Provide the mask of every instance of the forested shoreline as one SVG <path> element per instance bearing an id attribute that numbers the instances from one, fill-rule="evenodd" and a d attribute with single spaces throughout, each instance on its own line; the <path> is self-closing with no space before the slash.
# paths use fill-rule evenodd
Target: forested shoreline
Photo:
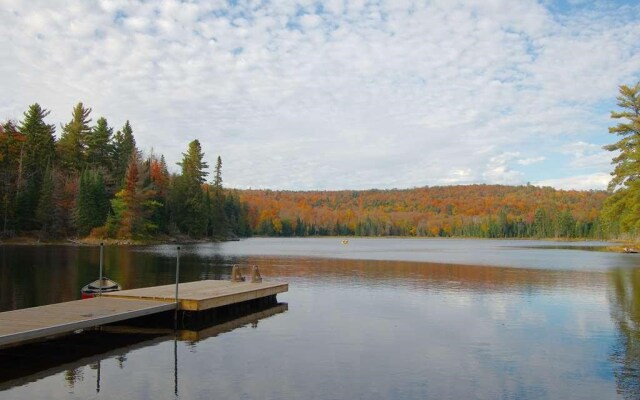
<path id="1" fill-rule="evenodd" d="M 249 222 L 255 234 L 269 236 L 303 236 L 326 235 L 503 238 L 603 238 L 608 234 L 598 215 L 608 194 L 603 191 L 561 191 L 549 187 L 486 185 L 429 187 L 401 190 L 332 191 L 312 191 L 302 192 L 292 191 L 246 190 L 239 192 L 241 201 L 249 206 Z"/>
<path id="2" fill-rule="evenodd" d="M 137 148 L 132 126 L 128 120 L 115 134 L 105 118 L 101 117 L 91 126 L 91 109 L 79 102 L 73 109 L 71 120 L 62 126 L 60 136 L 56 139 L 56 127 L 44 121 L 50 112 L 36 103 L 30 106 L 21 121 L 8 121 L 0 126 L 0 210 L 2 217 L 2 238 L 29 235 L 45 240 L 86 237 L 135 241 L 147 241 L 167 237 L 221 239 L 251 235 L 246 218 L 247 210 L 234 191 L 225 190 L 222 185 L 222 159 L 217 156 L 212 182 L 206 180 L 208 165 L 198 140 L 193 140 L 183 154 L 180 174 L 170 174 L 163 155 L 152 154 L 144 155 Z"/>
<path id="3" fill-rule="evenodd" d="M 50 112 L 36 103 L 30 106 L 20 121 L 8 121 L 0 125 L 0 210 L 2 221 L 1 238 L 29 235 L 44 239 L 85 238 L 145 241 L 183 239 L 222 240 L 253 235 L 272 236 L 397 236 L 424 237 L 636 239 L 640 233 L 640 163 L 637 156 L 640 143 L 640 82 L 633 87 L 621 85 L 617 103 L 622 110 L 610 115 L 621 122 L 608 130 L 622 139 L 604 148 L 614 152 L 612 180 L 607 191 L 575 191 L 533 186 L 475 185 L 383 190 L 300 191 L 238 190 L 225 189 L 222 184 L 222 159 L 216 158 L 212 179 L 207 181 L 209 165 L 197 139 L 190 142 L 179 164 L 181 173 L 169 173 L 163 154 L 143 154 L 137 149 L 132 126 L 128 120 L 116 133 L 103 116 L 91 125 L 91 110 L 79 102 L 73 110 L 71 120 L 62 126 L 60 136 L 56 138 L 56 127 L 44 121 Z"/>

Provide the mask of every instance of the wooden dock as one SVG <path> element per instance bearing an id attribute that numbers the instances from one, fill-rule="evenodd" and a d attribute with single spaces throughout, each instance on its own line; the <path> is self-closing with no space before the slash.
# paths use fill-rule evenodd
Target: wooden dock
<path id="1" fill-rule="evenodd" d="M 0 313 L 0 347 L 13 345 L 28 341 L 71 332 L 78 330 L 131 319 L 175 309 L 175 285 L 167 285 L 121 291 L 90 299 L 67 302 Z M 179 284 L 179 310 L 192 311 L 200 311 L 275 295 L 288 290 L 288 283 L 264 282 L 259 283 L 206 280 Z"/>
<path id="2" fill-rule="evenodd" d="M 99 327 L 97 331 L 114 335 L 136 337 L 106 342 L 102 341 L 92 346 L 94 339 L 85 339 L 80 341 L 79 347 L 76 347 L 76 340 L 63 338 L 56 341 L 40 342 L 36 344 L 6 349 L 0 349 L 0 359 L 6 360 L 7 364 L 0 363 L 0 391 L 19 386 L 66 371 L 97 363 L 106 359 L 125 355 L 133 351 L 171 340 L 194 342 L 217 336 L 223 333 L 251 324 L 257 324 L 263 320 L 287 311 L 288 306 L 285 302 L 264 310 L 255 312 L 232 319 L 225 322 L 207 326 L 200 330 L 186 329 L 175 330 L 166 328 L 151 328 L 123 325 L 111 325 Z M 12 363 L 16 360 L 20 360 L 19 368 L 13 368 Z M 159 354 L 160 359 L 166 359 L 171 354 Z"/>
<path id="3" fill-rule="evenodd" d="M 275 295 L 288 290 L 288 284 L 279 282 L 263 282 L 259 283 L 243 282 L 234 282 L 219 280 L 204 280 L 180 284 L 179 288 L 180 310 L 191 311 L 202 311 L 223 306 Z M 175 303 L 175 285 L 166 285 L 153 287 L 126 290 L 104 294 L 103 297 L 130 299 L 143 299 Z"/>

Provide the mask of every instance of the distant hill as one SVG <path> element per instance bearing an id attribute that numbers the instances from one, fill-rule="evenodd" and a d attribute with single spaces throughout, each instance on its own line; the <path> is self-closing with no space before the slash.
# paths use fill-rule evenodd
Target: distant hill
<path id="1" fill-rule="evenodd" d="M 488 185 L 465 185 L 403 189 L 351 191 L 296 191 L 242 190 L 238 191 L 241 201 L 246 202 L 249 208 L 249 221 L 254 233 L 259 235 L 282 236 L 337 235 L 382 236 L 461 237 L 514 238 L 534 237 L 545 238 L 587 238 L 602 237 L 603 233 L 598 217 L 607 193 L 603 191 L 573 191 L 557 190 L 549 187 Z"/>

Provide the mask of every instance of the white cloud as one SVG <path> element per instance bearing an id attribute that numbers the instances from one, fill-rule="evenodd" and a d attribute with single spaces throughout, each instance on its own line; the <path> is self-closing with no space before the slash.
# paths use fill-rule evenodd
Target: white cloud
<path id="1" fill-rule="evenodd" d="M 219 154 L 223 157 L 225 182 L 231 186 L 300 189 L 396 187 L 478 182 L 517 183 L 537 180 L 518 168 L 536 163 L 542 171 L 552 152 L 578 142 L 591 143 L 594 131 L 606 135 L 606 123 L 596 105 L 614 99 L 618 83 L 633 83 L 640 73 L 640 22 L 628 15 L 638 15 L 638 8 L 587 9 L 557 16 L 538 2 L 504 0 L 457 3 L 442 0 L 423 5 L 400 1 L 384 3 L 330 1 L 322 4 L 321 14 L 315 2 L 280 1 L 271 3 L 240 2 L 233 6 L 226 2 L 137 1 L 69 2 L 62 6 L 47 2 L 17 2 L 0 0 L 0 84 L 5 95 L 0 100 L 0 119 L 19 118 L 33 101 L 53 111 L 49 122 L 66 123 L 75 102 L 82 101 L 94 109 L 94 121 L 102 114 L 118 129 L 129 118 L 140 147 L 164 153 L 170 165 L 178 161 L 188 142 L 197 137 L 211 161 Z M 580 175 L 610 170 L 602 151 L 590 148 L 569 154 L 565 167 Z"/>
<path id="2" fill-rule="evenodd" d="M 517 163 L 520 165 L 526 166 L 542 162 L 547 158 L 543 156 L 539 156 L 537 157 L 533 157 L 521 159 L 517 160 Z"/>
<path id="3" fill-rule="evenodd" d="M 520 172 L 513 170 L 509 166 L 510 162 L 517 159 L 520 153 L 504 153 L 497 156 L 491 157 L 483 175 L 486 181 L 499 184 L 514 184 L 522 182 L 523 174 Z"/>
<path id="4" fill-rule="evenodd" d="M 592 168 L 598 168 L 605 171 L 610 165 L 614 154 L 606 150 L 604 150 L 602 146 L 590 143 L 579 141 L 580 142 L 568 143 L 559 151 L 563 154 L 570 156 L 569 166 L 577 170 L 582 170 Z"/>
<path id="5" fill-rule="evenodd" d="M 581 175 L 562 178 L 550 179 L 534 182 L 533 185 L 538 186 L 548 186 L 560 189 L 571 190 L 605 190 L 611 178 L 610 174 L 606 173 L 596 173 L 588 175 Z"/>

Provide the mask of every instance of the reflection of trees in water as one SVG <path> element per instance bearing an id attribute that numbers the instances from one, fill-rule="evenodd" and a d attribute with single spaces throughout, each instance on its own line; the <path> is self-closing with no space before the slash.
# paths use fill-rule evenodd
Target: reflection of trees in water
<path id="1" fill-rule="evenodd" d="M 109 276 L 123 285 L 125 289 L 171 284 L 175 282 L 176 259 L 177 253 L 172 247 L 169 257 L 159 257 L 157 253 L 142 251 L 134 251 L 130 248 L 121 248 L 113 247 L 106 250 L 106 260 L 108 265 L 114 266 L 112 272 L 108 270 Z M 180 256 L 180 281 L 185 282 L 206 279 L 229 279 L 231 267 L 228 259 L 217 254 L 213 254 L 204 257 L 184 251 Z"/>
<path id="2" fill-rule="evenodd" d="M 612 289 L 610 293 L 610 307 L 613 321 L 616 326 L 618 337 L 613 349 L 611 357 L 615 363 L 614 371 L 618 392 L 626 398 L 640 399 L 640 269 L 618 269 L 611 272 L 612 284 Z"/>
<path id="3" fill-rule="evenodd" d="M 74 388 L 75 384 L 84 380 L 83 368 L 76 368 L 74 369 L 70 369 L 65 371 L 64 377 L 67 384 L 69 388 Z"/>
<path id="4" fill-rule="evenodd" d="M 4 311 L 66 301 L 75 300 L 79 297 L 79 292 L 75 289 L 79 274 L 78 265 L 80 256 L 87 248 L 78 249 L 68 246 L 1 246 L 0 251 L 0 311 Z"/>
<path id="5" fill-rule="evenodd" d="M 196 268 L 192 268 L 188 272 L 194 271 L 199 271 L 199 277 L 192 276 L 196 279 L 204 280 L 202 279 L 226 280 L 230 279 L 230 272 L 232 265 L 228 259 L 218 254 L 211 254 L 201 261 L 197 258 L 193 264 L 198 266 Z"/>
<path id="6" fill-rule="evenodd" d="M 292 257 L 247 257 L 240 261 L 244 266 L 258 265 L 262 276 L 272 280 L 294 281 L 301 279 L 307 279 L 314 282 L 333 281 L 361 282 L 365 285 L 375 286 L 380 285 L 407 285 L 415 287 L 481 291 L 486 292 L 512 290 L 534 290 L 571 287 L 590 290 L 594 287 L 599 287 L 606 284 L 607 278 L 606 274 L 587 271 L 572 271 L 517 268 L 482 265 L 472 265 L 380 260 L 362 260 Z"/>

